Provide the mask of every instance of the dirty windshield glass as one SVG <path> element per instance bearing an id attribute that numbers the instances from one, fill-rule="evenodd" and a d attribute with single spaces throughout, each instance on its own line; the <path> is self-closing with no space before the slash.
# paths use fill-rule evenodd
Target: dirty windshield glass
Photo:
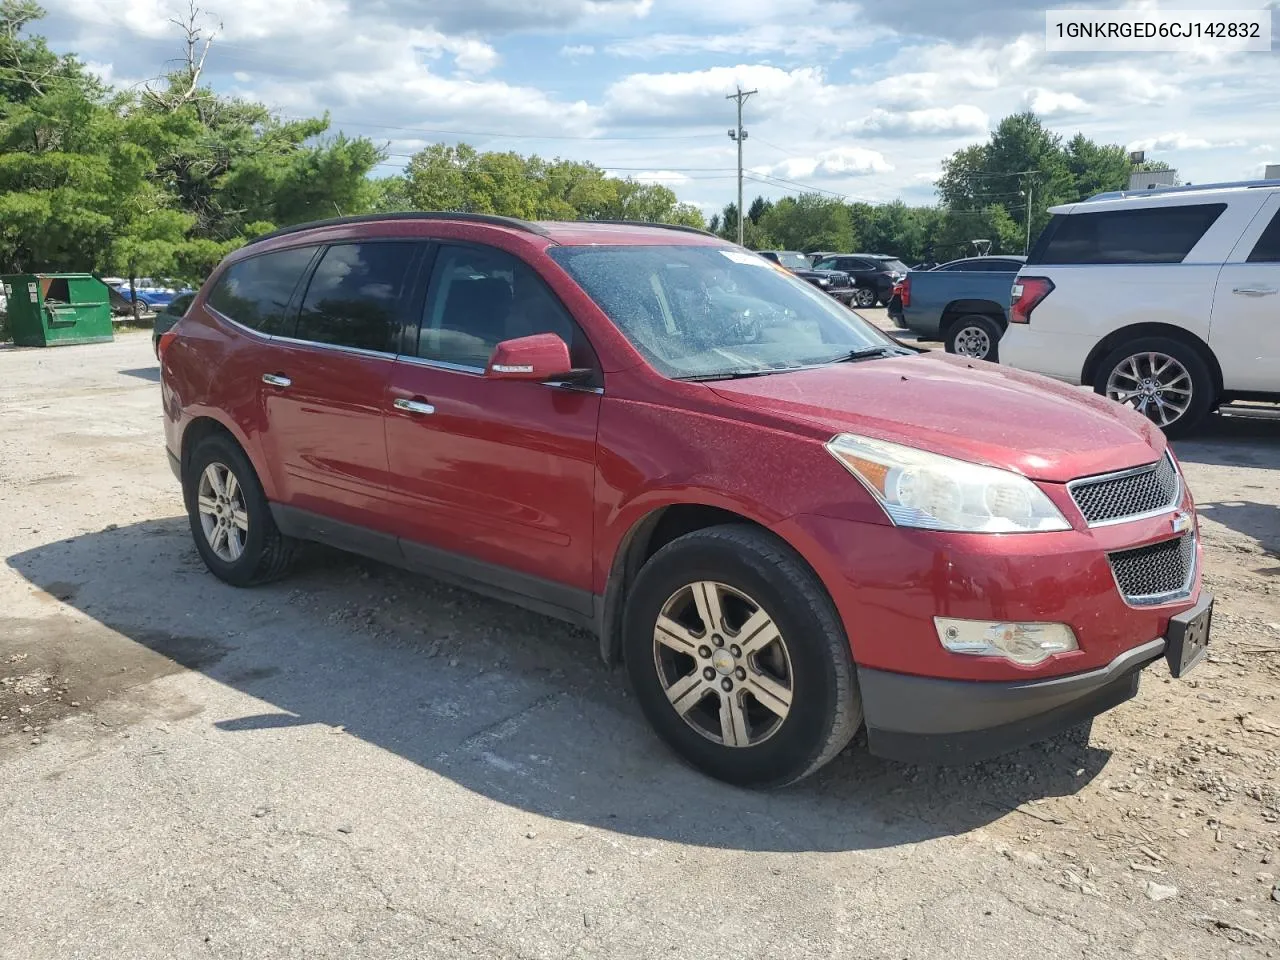
<path id="1" fill-rule="evenodd" d="M 892 341 L 837 302 L 805 282 L 789 276 L 759 258 L 740 250 L 695 246 L 561 246 L 548 251 L 661 373 L 674 378 L 746 375 L 798 368 L 847 358 L 850 352 L 875 347 L 893 347 Z"/>

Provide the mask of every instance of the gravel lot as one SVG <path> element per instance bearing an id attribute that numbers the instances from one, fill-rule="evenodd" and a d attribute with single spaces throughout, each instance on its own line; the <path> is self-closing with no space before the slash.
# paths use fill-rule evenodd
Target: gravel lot
<path id="1" fill-rule="evenodd" d="M 1280 472 L 1280 419 L 1221 418 L 1178 450 L 1203 511 L 1209 583 L 1220 599 L 1211 659 L 1183 683 L 1151 669 L 1138 699 L 1095 721 L 1091 737 L 1071 735 L 974 768 L 925 770 L 871 760 L 857 743 L 819 776 L 791 790 L 760 794 L 725 788 L 684 768 L 651 736 L 617 672 L 605 670 L 584 633 L 405 573 L 319 548 L 308 550 L 294 578 L 260 590 L 238 591 L 213 580 L 197 559 L 163 450 L 156 368 L 145 332 L 109 344 L 44 350 L 0 349 L 0 858 L 0 955 L 30 958 L 321 957 L 751 957 L 964 958 L 1265 957 L 1280 949 Z"/>

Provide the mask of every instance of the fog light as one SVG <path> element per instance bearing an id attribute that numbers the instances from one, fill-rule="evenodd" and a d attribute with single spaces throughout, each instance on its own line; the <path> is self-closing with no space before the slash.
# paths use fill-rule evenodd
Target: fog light
<path id="1" fill-rule="evenodd" d="M 1077 639 L 1069 626 L 1059 623 L 1031 623 L 979 621 L 934 617 L 935 624 L 941 644 L 950 652 L 981 656 L 1000 656 L 1022 665 L 1033 665 L 1041 663 L 1052 655 L 1079 649 Z"/>

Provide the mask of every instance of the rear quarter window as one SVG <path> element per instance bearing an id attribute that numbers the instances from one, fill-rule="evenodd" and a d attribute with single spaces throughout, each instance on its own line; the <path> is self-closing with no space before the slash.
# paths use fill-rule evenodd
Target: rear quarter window
<path id="1" fill-rule="evenodd" d="M 247 258 L 232 264 L 221 275 L 207 298 L 208 305 L 224 316 L 242 325 L 269 335 L 291 334 L 293 323 L 288 311 L 294 292 L 316 251 L 314 246 L 277 251 Z"/>
<path id="2" fill-rule="evenodd" d="M 1224 203 L 1171 206 L 1055 215 L 1040 238 L 1028 259 L 1028 264 L 1062 265 L 1097 264 L 1181 263 L 1226 208 Z"/>

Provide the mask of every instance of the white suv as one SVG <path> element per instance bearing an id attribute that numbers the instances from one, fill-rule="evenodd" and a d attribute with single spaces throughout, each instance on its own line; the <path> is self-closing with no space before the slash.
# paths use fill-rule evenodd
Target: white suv
<path id="1" fill-rule="evenodd" d="M 1280 180 L 1103 194 L 1080 203 L 1051 208 L 1052 217 L 1014 283 L 1009 326 L 999 346 L 1001 364 L 1093 386 L 1097 392 L 1134 407 L 1171 435 L 1182 435 L 1218 405 L 1235 400 L 1280 401 L 1280 249 Z"/>

